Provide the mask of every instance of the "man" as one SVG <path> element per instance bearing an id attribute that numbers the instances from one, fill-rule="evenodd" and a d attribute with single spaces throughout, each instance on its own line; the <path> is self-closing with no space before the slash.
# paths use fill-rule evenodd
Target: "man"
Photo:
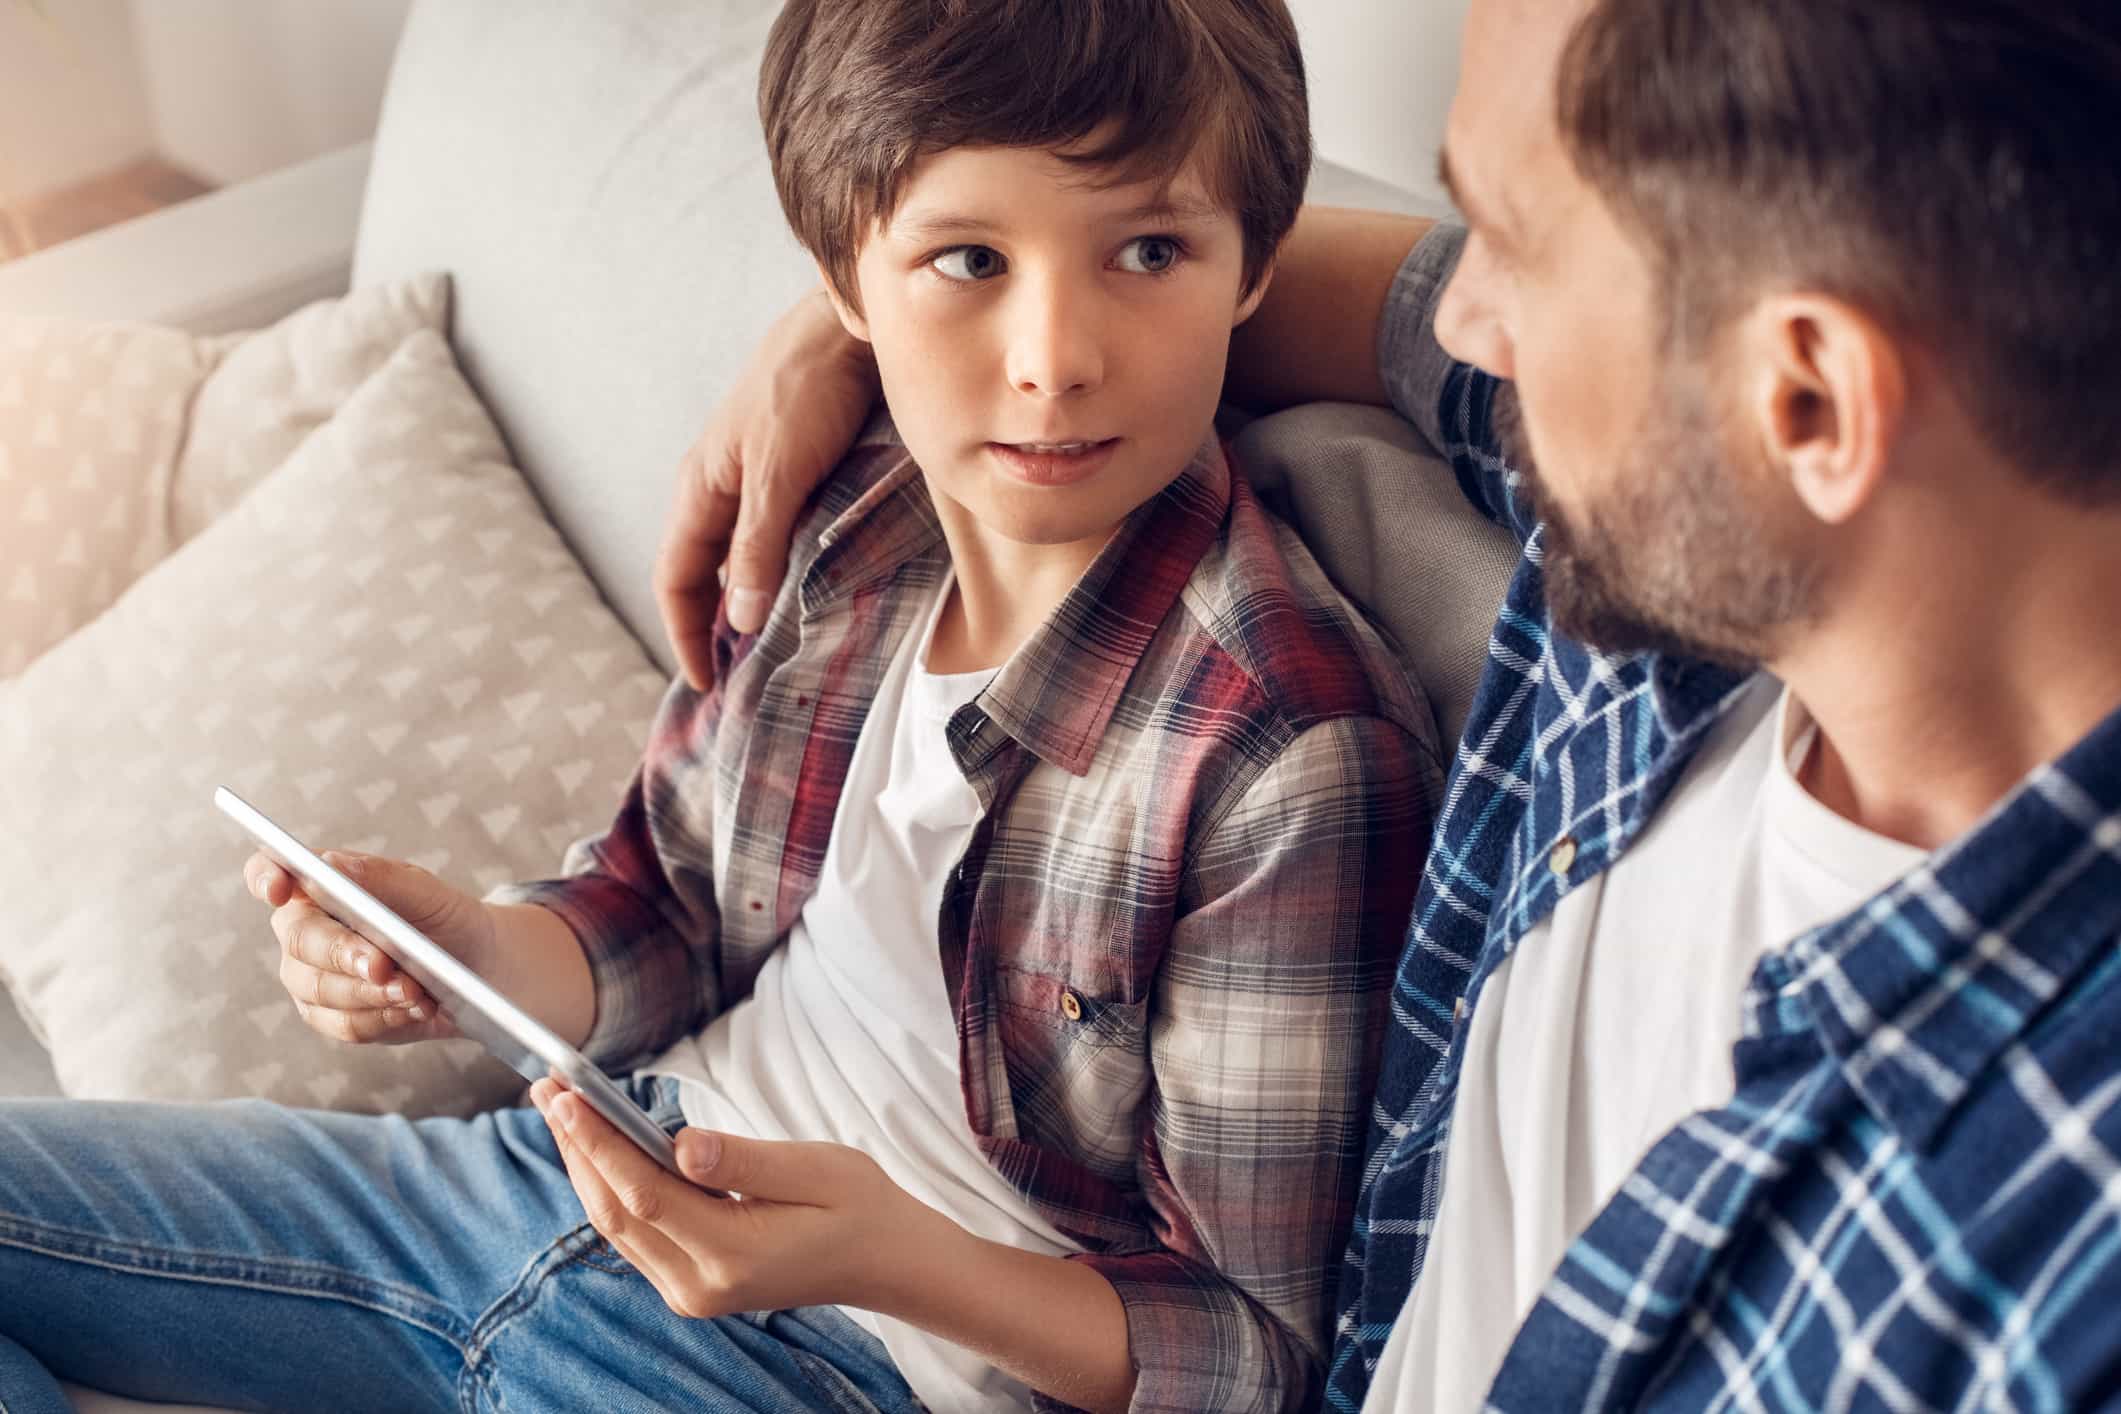
<path id="1" fill-rule="evenodd" d="M 2104 136 L 2121 128 L 2121 16 L 2108 7 L 2009 0 L 1878 0 L 1861 7 L 1768 0 L 1474 0 L 1444 161 L 1470 234 L 1315 211 L 1298 224 L 1273 294 L 1233 353 L 1232 392 L 1268 405 L 1321 396 L 1389 398 L 1450 460 L 1469 495 L 1525 539 L 1412 918 L 1336 1353 L 1332 1408 L 2091 1407 L 2121 1389 L 2121 731 L 2121 280 L 2121 181 Z M 731 578 L 750 589 L 822 460 L 784 443 L 763 380 L 828 367 L 855 404 L 865 376 L 795 317 L 701 443 L 661 580 L 676 639 L 690 660 L 703 576 L 744 492 Z M 802 431 L 835 443 L 859 416 Z"/>

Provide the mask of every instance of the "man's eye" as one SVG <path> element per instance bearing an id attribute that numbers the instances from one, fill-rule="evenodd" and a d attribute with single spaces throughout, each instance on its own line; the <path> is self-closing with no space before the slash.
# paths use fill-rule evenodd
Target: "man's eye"
<path id="1" fill-rule="evenodd" d="M 1167 272 L 1177 263 L 1181 253 L 1178 241 L 1168 237 L 1150 236 L 1135 239 L 1122 248 L 1119 259 L 1120 267 L 1133 273 L 1160 274 Z"/>
<path id="2" fill-rule="evenodd" d="M 988 247 L 974 245 L 954 248 L 933 258 L 930 263 L 937 272 L 952 280 L 971 282 L 990 279 L 1002 273 L 1005 268 L 1005 262 L 999 253 Z"/>

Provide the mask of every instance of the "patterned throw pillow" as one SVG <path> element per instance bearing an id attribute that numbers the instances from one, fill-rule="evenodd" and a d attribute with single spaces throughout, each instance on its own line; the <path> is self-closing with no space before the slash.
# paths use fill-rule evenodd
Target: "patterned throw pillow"
<path id="1" fill-rule="evenodd" d="M 0 974 L 49 1048 L 68 1095 L 185 1100 L 254 1094 L 294 1104 L 375 1111 L 468 1113 L 514 1095 L 522 1083 L 469 1042 L 392 1047 L 340 1045 L 304 1028 L 277 980 L 277 948 L 263 908 L 241 890 L 247 840 L 210 805 L 214 785 L 226 783 L 312 844 L 409 857 L 471 892 L 554 873 L 567 843 L 608 823 L 630 778 L 664 682 L 551 529 L 437 333 L 416 333 L 279 472 L 137 582 L 112 609 L 0 688 Z"/>
<path id="2" fill-rule="evenodd" d="M 443 329 L 448 315 L 448 278 L 434 273 L 315 304 L 264 331 L 204 339 L 164 327 L 17 315 L 0 315 L 0 680 L 9 677 L 114 602 L 132 581 L 207 524 L 276 467 L 417 329 Z"/>

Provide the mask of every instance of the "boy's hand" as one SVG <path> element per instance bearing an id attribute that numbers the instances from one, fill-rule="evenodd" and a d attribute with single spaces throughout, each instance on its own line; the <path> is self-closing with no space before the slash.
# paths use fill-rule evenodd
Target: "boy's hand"
<path id="1" fill-rule="evenodd" d="M 964 1231 L 902 1190 L 865 1153 L 839 1144 L 764 1141 L 689 1129 L 677 1136 L 678 1164 L 691 1183 L 671 1176 L 581 1100 L 547 1078 L 529 1092 L 546 1121 L 590 1222 L 681 1317 L 704 1319 L 739 1312 L 835 1303 L 890 1311 L 897 1287 L 931 1280 L 934 1264 L 948 1262 L 952 1237 Z M 710 1196 L 705 1186 L 742 1195 L 736 1199 Z"/>
<path id="2" fill-rule="evenodd" d="M 261 851 L 253 854 L 243 868 L 249 893 L 274 908 L 270 924 L 282 947 L 280 977 L 306 1023 L 321 1034 L 339 1041 L 401 1043 L 460 1035 L 422 986 L 398 968 L 381 950 L 319 909 L 292 877 Z M 410 863 L 330 850 L 322 856 L 414 926 L 476 970 L 484 969 L 493 946 L 494 924 L 486 905 Z"/>
<path id="3" fill-rule="evenodd" d="M 783 577 L 797 518 L 810 496 L 844 455 L 870 416 L 879 396 L 878 376 L 868 346 L 848 335 L 821 289 L 800 301 L 776 323 L 681 464 L 673 519 L 659 555 L 655 578 L 656 594 L 682 671 L 696 691 L 711 684 L 713 634 L 726 564 L 729 622 L 741 633 L 761 629 Z"/>

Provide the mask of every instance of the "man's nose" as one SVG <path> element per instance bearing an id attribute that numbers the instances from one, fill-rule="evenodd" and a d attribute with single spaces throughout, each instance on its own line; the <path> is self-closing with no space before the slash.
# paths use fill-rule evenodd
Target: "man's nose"
<path id="1" fill-rule="evenodd" d="M 1478 368 L 1505 382 L 1514 378 L 1514 346 L 1508 330 L 1492 302 L 1488 287 L 1492 275 L 1483 262 L 1473 258 L 1462 259 L 1438 306 L 1433 323 L 1437 340 L 1450 357 Z"/>
<path id="2" fill-rule="evenodd" d="M 1100 386 L 1104 371 L 1104 353 L 1095 295 L 1061 280 L 1020 281 L 1008 313 L 1009 333 L 1006 374 L 1017 391 L 1033 396 L 1059 397 L 1091 391 Z"/>

